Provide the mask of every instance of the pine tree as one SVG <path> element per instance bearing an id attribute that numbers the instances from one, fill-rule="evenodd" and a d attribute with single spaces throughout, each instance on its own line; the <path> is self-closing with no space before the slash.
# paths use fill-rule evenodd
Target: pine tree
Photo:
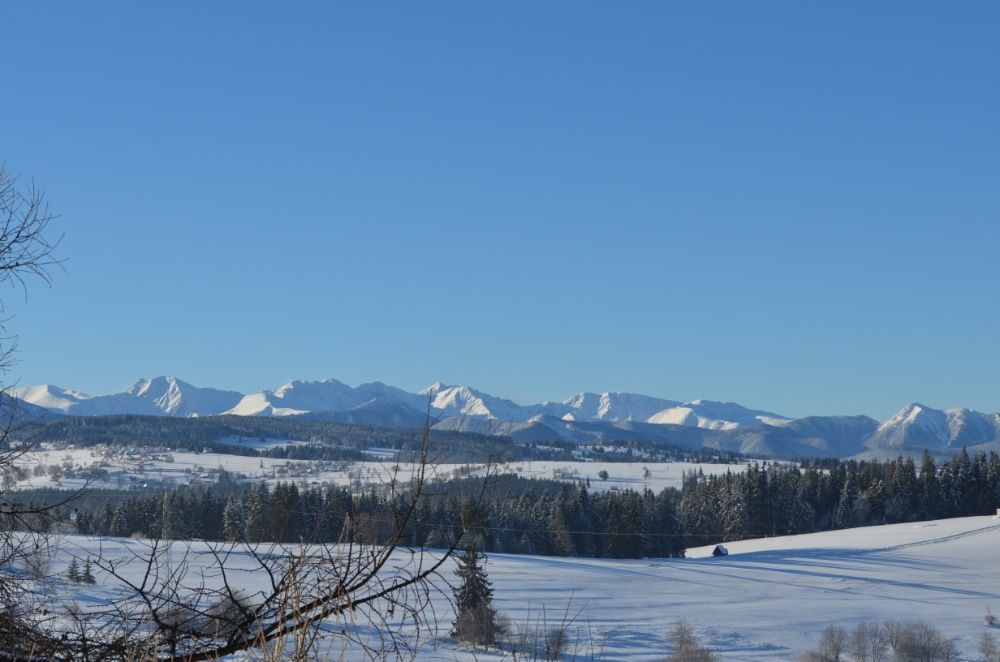
<path id="1" fill-rule="evenodd" d="M 812 531 L 815 525 L 815 511 L 809 502 L 805 487 L 804 482 L 800 482 L 788 511 L 787 533 L 794 534 L 806 533 Z"/>
<path id="2" fill-rule="evenodd" d="M 622 514 L 621 506 L 617 500 L 612 500 L 610 504 L 606 530 L 607 533 L 604 552 L 605 556 L 611 558 L 628 558 L 630 555 L 628 546 L 629 542 L 626 535 L 625 524 Z"/>
<path id="3" fill-rule="evenodd" d="M 188 538 L 188 522 L 183 500 L 176 492 L 163 492 L 161 504 L 161 536 L 166 539 L 179 540 Z"/>
<path id="4" fill-rule="evenodd" d="M 567 556 L 576 556 L 576 551 L 572 536 L 568 529 L 563 512 L 562 499 L 552 507 L 549 528 L 551 532 L 553 541 L 553 554 Z"/>
<path id="5" fill-rule="evenodd" d="M 245 526 L 245 539 L 250 542 L 259 542 L 265 539 L 267 532 L 266 514 L 270 503 L 270 493 L 266 483 L 260 482 L 256 488 L 252 489 L 246 499 L 244 508 Z"/>
<path id="6" fill-rule="evenodd" d="M 725 530 L 725 540 L 729 541 L 742 539 L 756 535 L 764 535 L 759 531 L 752 531 L 750 514 L 748 507 L 748 496 L 744 480 L 739 476 L 734 477 L 728 474 L 726 478 L 727 488 L 723 495 L 723 523 Z"/>
<path id="7" fill-rule="evenodd" d="M 91 561 L 88 556 L 88 558 L 85 562 L 82 578 L 81 576 L 80 581 L 85 584 L 92 585 L 96 583 L 96 581 L 92 573 Z"/>
<path id="8" fill-rule="evenodd" d="M 854 470 L 847 472 L 846 479 L 844 483 L 834 516 L 834 526 L 837 528 L 849 528 L 854 522 L 854 506 L 857 495 L 857 490 Z"/>
<path id="9" fill-rule="evenodd" d="M 243 509 L 238 497 L 234 495 L 230 495 L 227 499 L 223 510 L 222 525 L 222 533 L 225 540 L 230 541 L 243 541 L 245 532 L 245 526 Z"/>
<path id="10" fill-rule="evenodd" d="M 479 563 L 487 558 L 473 545 L 458 555 L 458 566 L 456 573 L 460 580 L 460 584 L 455 590 L 454 595 L 457 617 L 453 625 L 452 637 L 476 645 L 488 646 L 495 643 L 501 632 L 496 620 L 496 612 L 492 605 L 493 587 L 487 576 L 484 565 Z"/>
<path id="11" fill-rule="evenodd" d="M 128 536 L 133 532 L 129 530 L 127 518 L 125 513 L 124 504 L 120 504 L 114 511 L 110 524 L 110 535 L 120 537 Z"/>
<path id="12" fill-rule="evenodd" d="M 76 558 L 73 558 L 70 563 L 68 567 L 67 574 L 68 579 L 73 583 L 80 583 L 81 579 L 79 569 L 79 565 Z"/>
<path id="13" fill-rule="evenodd" d="M 923 517 L 932 518 L 941 513 L 940 492 L 937 477 L 937 470 L 934 461 L 929 452 L 925 449 L 919 478 L 920 484 L 920 500 Z"/>

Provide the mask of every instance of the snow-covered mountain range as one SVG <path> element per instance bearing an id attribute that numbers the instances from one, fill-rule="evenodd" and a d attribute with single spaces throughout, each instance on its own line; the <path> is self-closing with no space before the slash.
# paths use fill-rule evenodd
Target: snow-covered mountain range
<path id="1" fill-rule="evenodd" d="M 699 400 L 681 402 L 637 394 L 612 392 L 598 393 L 582 392 L 563 401 L 523 405 L 465 386 L 454 386 L 436 383 L 414 393 L 376 381 L 353 387 L 334 379 L 318 381 L 291 381 L 273 390 L 249 394 L 199 387 L 173 377 L 162 376 L 151 379 L 140 379 L 121 393 L 93 396 L 74 390 L 51 385 L 30 386 L 12 391 L 17 398 L 57 414 L 80 415 L 100 415 L 119 414 L 185 416 L 237 415 L 250 416 L 291 416 L 345 412 L 363 408 L 399 412 L 405 407 L 424 418 L 428 412 L 436 421 L 451 418 L 521 424 L 540 416 L 554 417 L 565 422 L 600 421 L 616 423 L 629 421 L 679 425 L 718 430 L 724 430 L 768 422 L 779 424 L 790 419 L 774 413 L 749 409 L 737 404 Z"/>
<path id="2" fill-rule="evenodd" d="M 562 401 L 523 405 L 468 387 L 436 383 L 415 393 L 374 381 L 353 387 L 334 379 L 289 382 L 273 390 L 250 394 L 198 387 L 171 376 L 141 379 L 121 393 L 95 396 L 51 385 L 30 386 L 12 391 L 34 418 L 47 414 L 85 416 L 120 414 L 186 417 L 224 415 L 320 418 L 351 423 L 390 426 L 421 426 L 429 415 L 436 428 L 506 434 L 519 441 L 563 440 L 583 443 L 610 439 L 665 442 L 694 447 L 708 447 L 769 455 L 849 456 L 861 453 L 882 454 L 925 448 L 941 451 L 958 447 L 1000 443 L 1000 414 L 958 409 L 936 410 L 920 404 L 910 404 L 882 423 L 865 416 L 817 416 L 797 419 L 732 403 L 701 400 L 683 402 L 630 393 L 580 393 Z"/>

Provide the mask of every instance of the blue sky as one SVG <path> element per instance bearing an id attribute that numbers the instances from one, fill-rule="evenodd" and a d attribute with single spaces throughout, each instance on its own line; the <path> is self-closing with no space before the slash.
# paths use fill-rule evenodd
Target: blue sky
<path id="1" fill-rule="evenodd" d="M 856 413 L 885 416 L 908 402 L 1000 410 L 1000 250 L 1000 44 L 996 37 L 1000 5 L 985 2 L 689 3 L 102 3 L 5 4 L 0 29 L 5 89 L 0 95 L 0 159 L 44 185 L 65 237 L 66 272 L 53 285 L 2 295 L 22 351 L 9 381 L 54 383 L 99 393 L 120 390 L 142 375 L 173 374 L 194 383 L 249 391 L 275 387 L 290 378 L 381 381 L 415 389 L 437 380 L 471 385 L 523 402 L 566 397 L 578 390 L 629 390 L 679 399 L 724 398 L 790 415 Z"/>

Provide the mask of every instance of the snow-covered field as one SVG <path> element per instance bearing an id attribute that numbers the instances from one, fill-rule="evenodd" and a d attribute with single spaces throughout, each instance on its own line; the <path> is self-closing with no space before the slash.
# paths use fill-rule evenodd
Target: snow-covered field
<path id="1" fill-rule="evenodd" d="M 211 482 L 221 470 L 252 480 L 305 482 L 311 484 L 332 484 L 362 487 L 383 482 L 396 470 L 401 478 L 412 475 L 415 465 L 392 462 L 390 450 L 374 450 L 370 461 L 362 462 L 331 462 L 266 458 L 228 454 L 173 451 L 138 452 L 131 453 L 99 447 L 90 448 L 44 449 L 26 454 L 17 463 L 30 474 L 17 484 L 21 488 L 77 489 L 84 485 L 89 471 L 95 468 L 105 471 L 107 475 L 93 482 L 91 486 L 128 489 L 133 487 L 166 484 L 182 485 L 200 481 Z M 516 473 L 524 477 L 582 481 L 589 479 L 593 490 L 651 489 L 657 492 L 668 486 L 680 487 L 685 473 L 699 470 L 707 475 L 744 470 L 742 465 L 676 462 L 660 463 L 641 463 L 566 461 L 525 461 L 505 464 L 496 469 L 502 473 Z M 458 476 L 465 472 L 482 473 L 482 465 L 440 464 L 433 467 L 433 475 L 443 478 Z M 34 474 L 36 467 L 48 468 L 53 466 L 64 467 L 64 475 L 57 480 L 47 473 Z M 269 440 L 270 445 L 282 445 L 295 442 Z M 606 480 L 599 478 L 601 470 L 609 473 Z"/>
<path id="2" fill-rule="evenodd" d="M 745 465 L 677 462 L 653 463 L 649 462 L 549 461 L 526 461 L 506 464 L 502 470 L 519 474 L 523 477 L 571 480 L 585 480 L 589 478 L 592 490 L 623 490 L 630 489 L 640 491 L 647 488 L 657 492 L 666 487 L 681 487 L 684 475 L 692 471 L 701 471 L 706 475 L 720 475 L 728 471 L 739 472 L 744 471 Z M 609 474 L 606 480 L 599 478 L 600 471 L 605 471 Z"/>
<path id="3" fill-rule="evenodd" d="M 668 651 L 667 630 L 676 619 L 686 619 L 723 661 L 791 660 L 814 645 L 820 632 L 830 624 L 852 627 L 864 619 L 927 620 L 956 640 L 966 659 L 973 660 L 987 607 L 1000 608 L 1000 521 L 989 516 L 914 523 L 730 543 L 728 558 L 711 558 L 709 547 L 690 550 L 688 559 L 606 560 L 492 554 L 486 567 L 495 589 L 495 605 L 515 623 L 537 622 L 544 609 L 549 625 L 565 612 L 579 613 L 572 628 L 601 644 L 606 660 L 662 660 Z M 446 637 L 451 618 L 443 598 L 437 598 L 441 632 L 422 641 L 418 660 L 498 660 L 502 654 L 466 650 Z M 132 540 L 65 537 L 54 572 L 62 571 L 71 554 L 115 556 L 142 543 Z M 79 588 L 78 602 L 98 604 L 109 588 L 99 575 L 97 587 Z M 251 590 L 260 579 L 248 573 L 239 579 Z"/>

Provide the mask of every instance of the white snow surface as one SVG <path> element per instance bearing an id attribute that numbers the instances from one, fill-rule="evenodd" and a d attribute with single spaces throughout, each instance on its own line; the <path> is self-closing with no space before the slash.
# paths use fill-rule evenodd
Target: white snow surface
<path id="1" fill-rule="evenodd" d="M 684 425 L 715 430 L 730 430 L 745 426 L 765 423 L 771 425 L 784 423 L 789 420 L 779 415 L 764 411 L 749 409 L 735 403 L 700 400 L 696 400 L 674 407 L 665 409 L 648 418 L 646 422 L 658 424 L 667 424 Z"/>
<path id="2" fill-rule="evenodd" d="M 37 405 L 54 412 L 66 413 L 79 403 L 92 397 L 83 393 L 53 385 L 45 384 L 20 388 L 12 388 L 11 392 L 14 396 L 31 404 Z"/>
<path id="3" fill-rule="evenodd" d="M 567 612 L 578 615 L 569 630 L 572 638 L 594 636 L 608 660 L 663 660 L 669 650 L 667 633 L 673 621 L 687 619 L 707 646 L 727 661 L 792 660 L 815 644 L 821 631 L 830 624 L 852 629 L 860 620 L 926 620 L 956 641 L 966 659 L 973 660 L 987 607 L 1000 605 L 1000 521 L 991 517 L 973 517 L 921 523 L 892 525 L 728 543 L 729 557 L 711 558 L 711 546 L 689 550 L 689 559 L 616 560 L 491 554 L 485 567 L 495 588 L 494 605 L 515 624 L 540 622 L 543 611 L 550 626 Z M 473 660 L 510 659 L 500 652 L 467 649 L 448 637 L 452 615 L 443 597 L 435 596 L 439 629 L 418 642 L 420 660 Z M 142 541 L 68 536 L 60 538 L 60 551 L 52 572 L 62 575 L 71 557 L 101 556 L 107 559 L 126 557 L 131 550 L 141 549 Z M 113 583 L 99 572 L 95 587 L 65 587 L 79 604 L 97 606 L 116 595 Z M 249 592 L 264 588 L 261 573 L 237 572 L 245 556 L 235 555 L 232 577 Z M 171 554 L 181 555 L 189 545 L 195 553 L 204 551 L 205 543 L 174 543 Z M 411 553 L 400 549 L 397 562 L 405 564 Z M 360 653 L 350 652 L 343 659 L 363 659 Z"/>
<path id="4" fill-rule="evenodd" d="M 69 490 L 79 489 L 87 485 L 90 469 L 99 468 L 108 472 L 106 477 L 89 482 L 90 487 L 130 488 L 213 482 L 221 469 L 239 479 L 253 481 L 322 484 L 326 483 L 359 488 L 382 484 L 396 471 L 399 476 L 410 477 L 417 465 L 392 460 L 393 450 L 371 450 L 371 460 L 360 462 L 336 462 L 312 460 L 295 460 L 216 453 L 199 453 L 171 450 L 124 451 L 98 447 L 64 449 L 44 448 L 27 453 L 16 460 L 30 475 L 15 485 L 19 489 L 41 488 Z M 660 491 L 666 487 L 681 487 L 684 475 L 693 471 L 711 475 L 744 471 L 745 465 L 677 462 L 654 463 L 650 462 L 525 461 L 503 464 L 494 469 L 501 473 L 513 473 L 529 478 L 544 478 L 573 482 L 590 480 L 592 491 L 632 489 Z M 225 437 L 218 442 L 238 447 L 261 448 L 305 444 L 294 440 Z M 485 470 L 484 465 L 449 463 L 433 465 L 430 475 L 446 479 L 465 472 L 481 475 Z M 55 480 L 48 473 L 36 477 L 32 471 L 37 465 L 47 468 L 54 465 L 65 467 L 68 475 Z M 606 480 L 599 478 L 601 470 L 609 473 Z"/>
<path id="5" fill-rule="evenodd" d="M 631 393 L 604 392 L 599 394 L 595 393 L 582 392 L 564 401 L 561 405 L 569 411 L 562 412 L 559 404 L 545 403 L 546 413 L 559 416 L 567 420 L 639 421 L 646 421 L 658 412 L 679 405 L 678 402 Z"/>

